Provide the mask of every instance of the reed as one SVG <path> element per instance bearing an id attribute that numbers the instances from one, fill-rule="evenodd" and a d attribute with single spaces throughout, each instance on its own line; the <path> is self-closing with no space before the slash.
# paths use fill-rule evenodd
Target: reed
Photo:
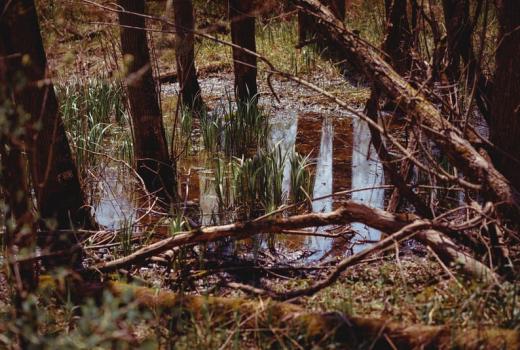
<path id="1" fill-rule="evenodd" d="M 228 156 L 240 156 L 253 153 L 257 150 L 265 146 L 265 141 L 269 132 L 268 117 L 256 104 L 255 97 L 250 101 L 237 105 L 232 102 L 228 95 L 227 105 L 222 104 L 212 112 L 202 113 L 200 118 L 201 124 L 201 130 L 204 148 L 209 152 L 213 153 L 220 152 Z"/>

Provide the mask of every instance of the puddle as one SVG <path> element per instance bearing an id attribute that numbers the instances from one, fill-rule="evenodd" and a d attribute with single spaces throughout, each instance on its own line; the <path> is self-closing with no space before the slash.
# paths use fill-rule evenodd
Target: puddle
<path id="1" fill-rule="evenodd" d="M 282 154 L 282 155 L 287 155 L 295 148 L 298 125 L 298 115 L 295 113 L 290 113 L 282 119 L 281 118 L 270 120 L 270 137 L 268 141 L 268 147 L 272 149 L 278 146 Z M 283 192 L 287 194 L 290 190 L 290 180 L 291 170 L 290 159 L 286 156 L 284 165 L 282 187 Z"/>
<path id="2" fill-rule="evenodd" d="M 321 139 L 315 174 L 315 178 L 313 190 L 313 198 L 329 196 L 333 193 L 333 137 L 334 131 L 333 124 L 329 118 L 324 118 L 321 130 Z M 312 202 L 312 208 L 313 212 L 320 212 L 324 213 L 331 212 L 333 207 L 333 201 L 332 197 L 323 199 Z"/>

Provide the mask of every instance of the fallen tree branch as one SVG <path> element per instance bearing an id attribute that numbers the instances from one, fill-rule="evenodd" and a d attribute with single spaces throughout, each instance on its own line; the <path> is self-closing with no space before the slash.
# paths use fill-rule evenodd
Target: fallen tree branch
<path id="1" fill-rule="evenodd" d="M 244 238 L 261 233 L 277 233 L 286 230 L 351 223 L 352 222 L 362 222 L 379 230 L 393 232 L 398 230 L 410 221 L 410 215 L 394 215 L 379 209 L 372 208 L 349 200 L 341 208 L 329 213 L 315 213 L 298 215 L 287 218 L 267 218 L 260 221 L 254 221 L 240 222 L 221 226 L 205 227 L 190 231 L 179 233 L 172 237 L 162 240 L 140 249 L 125 257 L 96 265 L 93 269 L 105 272 L 113 271 L 122 267 L 144 261 L 145 259 L 159 254 L 175 247 L 190 244 L 215 241 L 225 237 L 232 237 L 238 239 Z"/>
<path id="2" fill-rule="evenodd" d="M 106 272 L 113 271 L 126 266 L 139 263 L 150 257 L 154 256 L 178 246 L 214 241 L 226 237 L 241 239 L 262 233 L 279 233 L 285 230 L 359 222 L 384 232 L 393 234 L 364 251 L 343 260 L 328 278 L 306 289 L 293 291 L 276 297 L 282 299 L 287 299 L 305 295 L 310 295 L 334 282 L 346 268 L 374 253 L 384 250 L 395 243 L 417 234 L 416 238 L 433 249 L 443 260 L 445 264 L 449 266 L 455 264 L 463 266 L 461 271 L 471 276 L 490 282 L 498 281 L 498 277 L 487 267 L 459 249 L 457 245 L 440 230 L 450 231 L 454 227 L 441 221 L 420 220 L 417 216 L 409 214 L 394 214 L 351 201 L 347 201 L 341 208 L 329 213 L 315 213 L 299 215 L 286 218 L 267 218 L 260 221 L 254 221 L 242 222 L 226 225 L 200 228 L 192 231 L 184 232 L 142 248 L 132 254 L 122 258 L 100 264 L 91 269 Z"/>
<path id="3" fill-rule="evenodd" d="M 303 296 L 310 296 L 334 283 L 346 269 L 362 261 L 371 255 L 382 252 L 393 247 L 396 242 L 398 243 L 413 237 L 433 250 L 447 266 L 454 265 L 461 267 L 461 271 L 469 276 L 480 279 L 488 283 L 495 283 L 499 280 L 495 273 L 486 266 L 467 254 L 461 251 L 459 247 L 450 239 L 439 231 L 431 229 L 432 225 L 431 221 L 425 220 L 416 220 L 370 247 L 356 254 L 343 259 L 336 267 L 334 271 L 325 279 L 317 282 L 309 287 L 282 293 L 271 293 L 274 299 L 285 300 Z"/>

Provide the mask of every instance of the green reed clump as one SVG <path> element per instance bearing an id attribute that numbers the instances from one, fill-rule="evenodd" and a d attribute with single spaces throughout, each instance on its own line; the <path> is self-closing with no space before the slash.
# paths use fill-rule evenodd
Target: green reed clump
<path id="1" fill-rule="evenodd" d="M 221 152 L 229 156 L 240 156 L 246 154 L 251 150 L 259 149 L 263 147 L 267 138 L 269 128 L 268 119 L 264 112 L 256 105 L 255 99 L 245 103 L 240 103 L 237 107 L 228 97 L 228 106 L 220 108 L 213 112 L 202 113 L 200 118 L 203 143 L 206 150 L 213 153 L 217 152 Z"/>
<path id="2" fill-rule="evenodd" d="M 218 200 L 218 204 L 221 211 L 231 207 L 233 201 L 232 190 L 229 177 L 230 169 L 229 164 L 225 162 L 222 158 L 216 158 L 214 164 L 215 162 L 215 169 L 214 173 L 215 181 L 214 180 L 215 188 L 215 192 Z"/>
<path id="3" fill-rule="evenodd" d="M 118 231 L 116 231 L 117 237 L 116 235 L 116 240 L 119 244 L 119 252 L 122 256 L 126 256 L 132 253 L 134 248 L 133 245 L 134 230 L 133 219 L 130 217 L 126 217 L 121 221 L 120 227 Z"/>
<path id="4" fill-rule="evenodd" d="M 109 132 L 112 126 L 111 124 L 98 123 L 100 124 L 95 124 L 89 129 L 85 135 L 80 134 L 72 138 L 72 144 L 76 151 L 76 160 L 79 174 L 82 176 L 86 175 L 88 169 L 92 169 L 95 165 L 99 164 L 100 153 L 101 153 L 104 147 L 103 145 L 105 137 Z"/>
<path id="5" fill-rule="evenodd" d="M 60 109 L 66 128 L 72 133 L 82 132 L 85 128 L 90 129 L 95 125 L 101 123 L 108 124 L 114 122 L 121 125 L 124 120 L 125 108 L 123 88 L 119 84 L 102 79 L 94 78 L 84 80 L 80 79 L 61 85 L 56 86 L 56 91 L 60 105 Z"/>
<path id="6" fill-rule="evenodd" d="M 258 154 L 251 158 L 235 158 L 232 164 L 233 194 L 235 203 L 239 208 L 240 213 L 248 219 L 264 212 L 272 210 L 281 205 L 286 197 L 282 187 L 285 159 L 286 155 L 282 153 L 280 147 L 276 147 L 270 151 L 259 151 Z"/>
<path id="7" fill-rule="evenodd" d="M 68 134 L 75 153 L 79 172 L 82 177 L 86 176 L 87 170 L 93 168 L 101 163 L 104 152 L 106 148 L 112 149 L 114 145 L 116 156 L 121 156 L 123 160 L 131 160 L 132 144 L 131 134 L 127 131 L 129 123 L 124 102 L 124 91 L 120 85 L 103 79 L 79 79 L 56 87 L 56 91 L 60 105 L 60 111 Z M 108 136 L 112 136 L 112 143 L 107 143 Z"/>
<path id="8" fill-rule="evenodd" d="M 291 190 L 289 196 L 292 203 L 298 203 L 309 199 L 311 194 L 313 181 L 312 174 L 309 168 L 311 164 L 310 155 L 304 156 L 294 151 L 289 158 L 291 170 L 290 175 L 290 182 Z"/>

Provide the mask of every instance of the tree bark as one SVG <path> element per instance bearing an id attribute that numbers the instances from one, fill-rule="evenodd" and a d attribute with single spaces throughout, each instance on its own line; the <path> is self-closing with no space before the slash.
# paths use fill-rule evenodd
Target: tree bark
<path id="1" fill-rule="evenodd" d="M 476 78 L 477 83 L 476 98 L 478 107 L 485 119 L 489 122 L 490 118 L 490 107 L 489 94 L 491 89 L 490 84 L 482 72 L 473 48 L 472 39 L 474 24 L 479 18 L 470 19 L 470 5 L 468 0 L 442 0 L 444 16 L 444 20 L 447 33 L 447 48 L 448 62 L 446 72 L 450 83 L 454 83 L 459 82 L 462 75 L 460 58 L 462 58 L 464 63 L 467 67 L 467 75 L 469 86 L 472 86 Z"/>
<path id="2" fill-rule="evenodd" d="M 516 188 L 520 188 L 520 166 L 518 162 L 520 158 L 520 68 L 519 60 L 520 44 L 520 1 L 514 0 L 496 0 L 499 24 L 499 31 L 498 46 L 495 59 L 496 65 L 492 98 L 492 117 L 490 123 L 490 133 L 491 141 L 502 151 L 493 153 L 494 164 L 509 180 Z"/>
<path id="3" fill-rule="evenodd" d="M 134 154 L 136 161 L 137 172 L 142 179 L 148 191 L 169 203 L 174 203 L 178 200 L 175 163 L 170 160 L 163 122 L 155 85 L 152 74 L 152 69 L 145 28 L 145 19 L 137 14 L 144 14 L 145 5 L 144 0 L 119 0 L 118 4 L 124 10 L 119 13 L 120 32 L 122 53 L 127 64 L 126 85 L 132 120 L 134 143 Z"/>
<path id="4" fill-rule="evenodd" d="M 302 44 L 310 40 L 314 37 L 319 34 L 315 29 L 315 21 L 313 17 L 305 13 L 305 11 L 298 11 L 298 33 L 299 43 Z M 334 14 L 339 20 L 344 21 L 346 13 L 346 0 L 320 0 L 323 4 L 329 7 Z"/>
<path id="5" fill-rule="evenodd" d="M 6 249 L 6 257 L 8 261 L 13 260 L 20 254 L 32 254 L 36 241 L 36 230 L 35 219 L 31 202 L 32 198 L 28 183 L 29 178 L 25 160 L 23 156 L 23 135 L 28 126 L 20 119 L 13 98 L 13 88 L 16 83 L 7 68 L 7 57 L 5 47 L 0 39 L 0 107 L 3 111 L 4 120 L 0 129 L 0 180 L 5 208 L 4 214 L 5 224 L 4 242 Z M 8 263 L 18 297 L 18 302 L 24 300 L 28 292 L 36 288 L 38 280 L 35 262 L 25 263 Z M 0 24 L 0 31 L 6 30 L 2 22 Z"/>
<path id="6" fill-rule="evenodd" d="M 90 228 L 95 226 L 89 208 L 85 206 L 84 195 L 79 181 L 77 169 L 73 160 L 62 120 L 59 114 L 58 105 L 53 86 L 49 78 L 46 59 L 37 16 L 33 0 L 8 2 L 0 19 L 3 27 L 0 36 L 7 54 L 17 56 L 17 60 L 10 60 L 8 69 L 19 74 L 26 79 L 26 83 L 14 91 L 16 103 L 23 108 L 30 118 L 31 126 L 25 139 L 39 214 L 43 222 L 60 229 L 79 227 Z M 22 113 L 19 118 L 26 118 Z"/>
<path id="7" fill-rule="evenodd" d="M 258 91 L 256 79 L 257 75 L 257 58 L 237 48 L 232 48 L 233 53 L 236 99 L 241 103 L 247 103 L 256 100 Z M 235 0 L 229 0 L 229 17 L 231 25 L 231 33 L 232 43 L 256 53 L 255 24 L 255 17 L 253 17 L 252 10 L 247 1 Z"/>
<path id="8" fill-rule="evenodd" d="M 383 45 L 383 50 L 389 55 L 391 64 L 398 73 L 403 75 L 410 71 L 412 64 L 412 54 L 413 36 L 411 31 L 407 13 L 407 0 L 386 0 L 387 14 L 387 33 Z"/>
<path id="9" fill-rule="evenodd" d="M 194 11 L 192 1 L 190 0 L 169 0 L 167 3 L 167 14 L 173 14 L 176 34 L 175 47 L 177 74 L 183 106 L 191 110 L 198 111 L 202 110 L 203 104 L 200 87 L 197 78 L 194 53 L 194 36 L 193 31 L 195 27 Z"/>

